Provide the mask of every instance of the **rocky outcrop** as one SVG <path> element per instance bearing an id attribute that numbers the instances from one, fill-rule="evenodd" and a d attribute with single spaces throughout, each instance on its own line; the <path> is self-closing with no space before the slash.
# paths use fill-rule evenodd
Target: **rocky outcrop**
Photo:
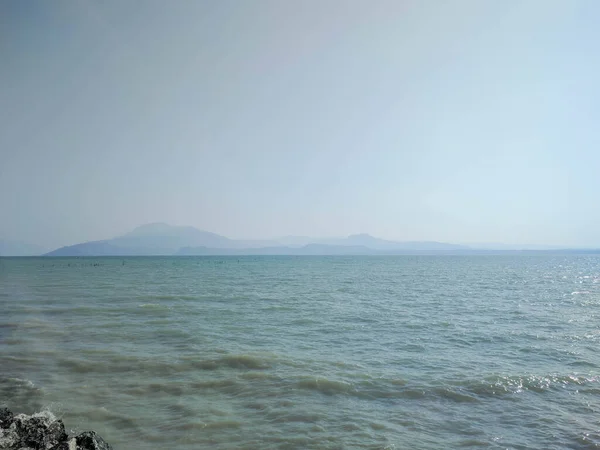
<path id="1" fill-rule="evenodd" d="M 68 437 L 62 420 L 58 420 L 49 412 L 36 413 L 30 416 L 23 414 L 15 415 L 6 408 L 0 408 L 0 450 L 112 450 L 112 447 L 93 431 L 85 432 L 73 437 Z"/>

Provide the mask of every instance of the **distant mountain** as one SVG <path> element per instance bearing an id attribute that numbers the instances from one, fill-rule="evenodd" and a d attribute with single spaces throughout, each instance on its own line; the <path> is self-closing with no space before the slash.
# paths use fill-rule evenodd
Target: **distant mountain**
<path id="1" fill-rule="evenodd" d="M 3 240 L 0 239 L 0 256 L 38 256 L 43 254 L 48 250 L 41 246 L 29 243 L 19 241 L 15 241 Z"/>
<path id="2" fill-rule="evenodd" d="M 321 243 L 329 245 L 342 245 L 363 246 L 371 249 L 383 251 L 437 251 L 466 250 L 470 248 L 466 246 L 429 241 L 411 241 L 403 242 L 391 241 L 377 238 L 365 233 L 359 234 L 351 235 L 346 238 L 321 240 Z"/>
<path id="3" fill-rule="evenodd" d="M 289 236 L 279 239 L 280 244 L 290 247 L 301 247 L 311 244 L 318 244 L 330 246 L 342 246 L 365 247 L 372 250 L 379 250 L 383 252 L 390 251 L 409 251 L 413 250 L 424 251 L 436 251 L 465 250 L 471 248 L 463 245 L 450 244 L 431 241 L 408 241 L 402 242 L 386 240 L 374 237 L 368 234 L 363 233 L 351 235 L 343 238 L 324 238 L 316 239 L 303 236 Z"/>
<path id="4" fill-rule="evenodd" d="M 446 253 L 470 251 L 469 247 L 458 245 L 435 242 L 396 242 L 377 238 L 367 234 L 356 234 L 345 238 L 317 239 L 290 236 L 279 240 L 235 240 L 213 233 L 199 230 L 193 227 L 173 226 L 163 223 L 154 223 L 141 226 L 128 233 L 112 239 L 82 243 L 57 249 L 47 254 L 47 256 L 92 256 L 167 255 L 261 255 L 349 255 L 372 254 L 423 254 Z"/>
<path id="5" fill-rule="evenodd" d="M 117 256 L 134 255 L 174 255 L 180 248 L 190 246 L 203 246 L 219 248 L 235 247 L 237 242 L 214 233 L 199 230 L 192 227 L 171 226 L 163 223 L 155 223 L 138 227 L 122 236 L 107 240 L 88 242 L 60 248 L 49 253 L 45 256 L 92 256 L 113 255 Z"/>
<path id="6" fill-rule="evenodd" d="M 301 247 L 290 247 L 284 246 L 256 248 L 232 249 L 224 249 L 201 247 L 189 247 L 183 248 L 177 252 L 177 255 L 184 256 L 234 255 L 242 256 L 243 255 L 360 255 L 375 254 L 374 250 L 363 246 L 336 246 L 320 244 L 309 244 Z"/>
<path id="7" fill-rule="evenodd" d="M 248 248 L 256 248 L 275 247 L 283 245 L 280 241 L 275 240 L 231 240 L 235 248 L 241 248 L 239 249 Z"/>
<path id="8" fill-rule="evenodd" d="M 162 223 L 139 226 L 131 232 L 111 240 L 110 243 L 118 247 L 131 249 L 137 252 L 160 254 L 172 254 L 182 247 L 187 246 L 207 246 L 221 248 L 234 247 L 236 242 L 214 233 L 199 230 L 193 227 L 188 227 L 172 226 Z"/>
<path id="9" fill-rule="evenodd" d="M 83 256 L 123 256 L 148 255 L 151 253 L 141 253 L 134 250 L 113 245 L 110 241 L 104 240 L 106 241 L 96 241 L 83 243 L 59 248 L 44 255 L 45 256 L 70 256 L 74 257 Z"/>

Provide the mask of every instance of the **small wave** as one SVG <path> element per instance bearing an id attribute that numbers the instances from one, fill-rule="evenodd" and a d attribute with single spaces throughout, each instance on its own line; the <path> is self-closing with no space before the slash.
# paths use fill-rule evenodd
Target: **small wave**
<path id="1" fill-rule="evenodd" d="M 579 392 L 585 394 L 590 394 L 596 396 L 600 396 L 600 387 L 580 387 L 582 388 L 578 389 Z"/>
<path id="2" fill-rule="evenodd" d="M 266 415 L 266 416 L 269 421 L 273 423 L 291 423 L 295 422 L 304 423 L 314 423 L 319 422 L 322 418 L 321 414 L 306 412 L 302 413 L 298 413 L 282 414 L 279 412 L 272 412 Z"/>
<path id="3" fill-rule="evenodd" d="M 253 371 L 249 372 L 241 373 L 240 378 L 247 380 L 256 380 L 260 381 L 267 380 L 280 380 L 280 377 L 277 376 L 266 372 L 258 372 Z"/>
<path id="4" fill-rule="evenodd" d="M 569 366 L 574 367 L 580 367 L 595 368 L 599 367 L 597 365 L 591 362 L 583 360 L 578 360 L 568 364 Z"/>
<path id="5" fill-rule="evenodd" d="M 152 309 L 170 309 L 170 307 L 168 306 L 157 303 L 144 303 L 137 305 L 141 308 Z"/>
<path id="6" fill-rule="evenodd" d="M 290 323 L 291 326 L 298 326 L 311 325 L 320 324 L 319 320 L 318 320 L 311 318 L 301 318 L 293 320 Z"/>
<path id="7" fill-rule="evenodd" d="M 222 390 L 224 391 L 231 390 L 231 388 L 237 388 L 238 384 L 235 380 L 231 379 L 220 379 L 218 380 L 211 380 L 199 381 L 190 383 L 190 387 L 194 389 L 201 390 Z"/>
<path id="8" fill-rule="evenodd" d="M 526 391 L 541 393 L 557 388 L 562 388 L 570 386 L 582 386 L 591 383 L 598 383 L 598 378 L 594 376 L 583 376 L 582 375 L 556 375 L 540 376 L 536 375 L 520 376 L 505 376 L 490 378 L 480 381 L 470 382 L 464 383 L 464 388 L 468 391 L 478 395 L 486 396 L 519 393 Z"/>
<path id="9" fill-rule="evenodd" d="M 146 386 L 146 390 L 154 394 L 159 393 L 165 393 L 171 395 L 177 396 L 181 396 L 184 392 L 184 388 L 178 384 L 172 383 L 151 383 Z"/>
<path id="10" fill-rule="evenodd" d="M 241 354 L 243 355 L 229 355 L 214 359 L 207 360 L 191 361 L 188 363 L 195 368 L 205 370 L 216 370 L 222 368 L 244 369 L 259 370 L 269 369 L 271 366 L 270 362 L 263 358 L 255 356 Z"/>
<path id="11" fill-rule="evenodd" d="M 163 430 L 175 431 L 180 432 L 189 432 L 197 430 L 202 430 L 207 427 L 207 423 L 200 421 L 187 421 L 183 422 L 178 422 L 171 425 L 170 424 L 163 426 Z"/>
<path id="12" fill-rule="evenodd" d="M 242 426 L 242 422 L 233 420 L 222 420 L 224 421 L 219 421 L 206 423 L 206 428 L 209 429 L 225 429 L 238 428 Z"/>
<path id="13" fill-rule="evenodd" d="M 71 356 L 64 356 L 56 360 L 57 365 L 74 373 L 84 374 L 89 373 L 129 373 L 142 371 L 150 375 L 159 376 L 165 376 L 199 370 L 217 370 L 226 369 L 249 370 L 265 370 L 272 367 L 272 358 L 250 355 L 225 355 L 219 358 L 208 359 L 184 358 L 175 361 L 167 358 L 139 358 L 129 354 L 119 354 L 115 352 L 107 354 L 99 354 L 87 353 L 85 358 L 78 358 Z"/>
<path id="14" fill-rule="evenodd" d="M 567 388 L 571 386 L 581 391 L 580 387 L 587 386 L 598 383 L 599 379 L 594 376 L 568 375 L 557 375 L 541 376 L 532 375 L 528 376 L 500 376 L 477 380 L 473 379 L 459 380 L 438 385 L 433 385 L 414 383 L 402 380 L 393 380 L 379 379 L 355 383 L 318 377 L 305 377 L 294 383 L 295 388 L 314 391 L 328 395 L 347 395 L 359 398 L 370 399 L 376 399 L 441 400 L 459 403 L 475 403 L 486 397 L 520 393 L 526 391 L 537 393 L 544 393 L 550 390 Z"/>
<path id="15" fill-rule="evenodd" d="M 10 382 L 14 382 L 17 384 L 30 388 L 35 388 L 35 384 L 30 380 L 26 379 L 23 379 L 15 377 L 16 378 L 7 378 L 6 380 Z"/>
<path id="16" fill-rule="evenodd" d="M 79 413 L 84 416 L 89 420 L 100 422 L 105 422 L 118 429 L 122 430 L 126 430 L 129 432 L 140 432 L 141 426 L 138 420 L 133 416 L 118 412 L 113 411 L 104 407 L 95 407 L 97 408 L 85 409 Z"/>
<path id="17" fill-rule="evenodd" d="M 352 384 L 342 381 L 331 380 L 324 378 L 308 378 L 300 381 L 296 383 L 297 388 L 313 390 L 320 392 L 327 395 L 342 394 L 347 394 L 354 390 L 354 388 Z"/>
<path id="18" fill-rule="evenodd" d="M 57 360 L 58 365 L 71 371 L 75 373 L 88 373 L 96 371 L 102 367 L 104 367 L 101 364 L 94 361 L 90 361 L 77 359 L 70 359 L 64 358 L 58 361 Z M 104 372 L 110 372 L 111 370 L 108 366 Z"/>
<path id="19" fill-rule="evenodd" d="M 370 427 L 374 430 L 385 430 L 387 427 L 383 424 L 375 422 L 371 422 L 373 423 L 370 423 Z"/>
<path id="20" fill-rule="evenodd" d="M 43 405 L 42 400 L 44 396 L 43 390 L 30 380 L 16 377 L 10 378 L 4 378 L 0 377 L 0 405 L 5 406 L 16 406 L 20 411 L 31 412 L 43 410 Z"/>
<path id="21" fill-rule="evenodd" d="M 467 393 L 460 390 L 449 388 L 436 388 L 432 391 L 436 394 L 435 395 L 443 399 L 451 400 L 451 401 L 459 403 L 473 403 L 478 401 L 477 398 Z"/>
<path id="22" fill-rule="evenodd" d="M 195 296 L 185 295 L 142 295 L 144 296 L 139 296 L 144 299 L 155 300 L 161 300 L 165 301 L 174 300 L 193 300 L 197 298 Z"/>
<path id="23" fill-rule="evenodd" d="M 180 403 L 169 403 L 163 407 L 163 410 L 167 412 L 171 415 L 177 417 L 191 417 L 196 411 L 191 407 L 184 405 Z"/>
<path id="24" fill-rule="evenodd" d="M 468 439 L 458 443 L 457 445 L 462 448 L 465 447 L 471 448 L 474 447 L 489 447 L 489 442 L 484 441 L 475 439 Z"/>

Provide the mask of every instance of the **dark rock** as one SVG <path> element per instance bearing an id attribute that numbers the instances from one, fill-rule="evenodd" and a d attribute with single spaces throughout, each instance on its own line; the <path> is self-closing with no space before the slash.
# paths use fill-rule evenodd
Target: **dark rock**
<path id="1" fill-rule="evenodd" d="M 9 449 L 20 448 L 20 444 L 21 440 L 19 436 L 16 431 L 16 425 L 11 421 L 5 420 L 0 428 L 0 449 Z M 3 425 L 6 424 L 7 426 Z"/>
<path id="2" fill-rule="evenodd" d="M 62 421 L 55 418 L 51 413 L 45 412 L 29 416 L 22 414 L 14 416 L 12 412 L 5 408 L 0 408 L 0 450 L 112 450 L 112 447 L 93 431 L 85 432 L 75 437 L 69 439 Z"/>
<path id="3" fill-rule="evenodd" d="M 49 450 L 73 450 L 73 449 L 77 450 L 76 441 L 75 443 L 75 438 L 71 438 L 70 440 L 64 441 L 50 448 Z M 71 440 L 72 442 L 72 447 L 70 444 Z"/>
<path id="4" fill-rule="evenodd" d="M 7 408 L 0 408 L 0 428 L 5 429 L 3 428 L 8 428 L 12 424 L 14 417 L 13 413 Z"/>
<path id="5" fill-rule="evenodd" d="M 47 429 L 44 438 L 43 442 L 45 449 L 49 449 L 58 445 L 63 442 L 67 441 L 68 437 L 62 420 L 58 420 L 51 423 Z"/>
<path id="6" fill-rule="evenodd" d="M 87 431 L 89 432 L 84 432 L 77 436 L 76 435 L 77 450 L 112 450 L 112 447 L 108 444 L 98 435 L 93 431 Z"/>
<path id="7" fill-rule="evenodd" d="M 49 424 L 45 418 L 33 416 L 30 417 L 26 416 L 17 416 L 14 421 L 16 427 L 16 431 L 21 441 L 21 445 L 25 447 L 40 448 L 44 448 L 43 445 L 45 434 Z"/>

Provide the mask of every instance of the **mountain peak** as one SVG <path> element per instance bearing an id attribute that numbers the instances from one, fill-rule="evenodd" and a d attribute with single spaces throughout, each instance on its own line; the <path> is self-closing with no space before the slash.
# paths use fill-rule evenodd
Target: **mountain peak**
<path id="1" fill-rule="evenodd" d="M 113 255 L 173 255 L 184 249 L 182 254 L 208 254 L 212 251 L 218 254 L 271 254 L 357 254 L 401 252 L 437 252 L 463 249 L 466 247 L 434 242 L 396 242 L 378 238 L 366 233 L 353 234 L 345 238 L 315 239 L 299 236 L 290 236 L 274 241 L 251 241 L 235 240 L 210 232 L 200 230 L 191 226 L 175 226 L 162 222 L 156 222 L 139 226 L 128 233 L 109 240 L 83 243 L 55 250 L 49 254 L 58 256 Z"/>
<path id="2" fill-rule="evenodd" d="M 214 248 L 227 248 L 235 246 L 237 243 L 225 237 L 210 232 L 202 231 L 190 226 L 174 226 L 159 222 L 138 226 L 130 232 L 109 240 L 84 243 L 58 249 L 49 254 L 55 256 L 112 255 L 172 255 L 182 247 L 203 246 Z"/>
<path id="3" fill-rule="evenodd" d="M 381 243 L 386 242 L 385 240 L 378 238 L 366 233 L 361 233 L 359 234 L 355 234 L 348 236 L 347 241 L 354 243 L 360 243 L 360 245 L 373 244 Z"/>
<path id="4" fill-rule="evenodd" d="M 152 223 L 141 225 L 135 228 L 127 234 L 131 235 L 148 234 L 158 234 L 173 230 L 175 227 L 163 222 L 156 222 Z"/>

